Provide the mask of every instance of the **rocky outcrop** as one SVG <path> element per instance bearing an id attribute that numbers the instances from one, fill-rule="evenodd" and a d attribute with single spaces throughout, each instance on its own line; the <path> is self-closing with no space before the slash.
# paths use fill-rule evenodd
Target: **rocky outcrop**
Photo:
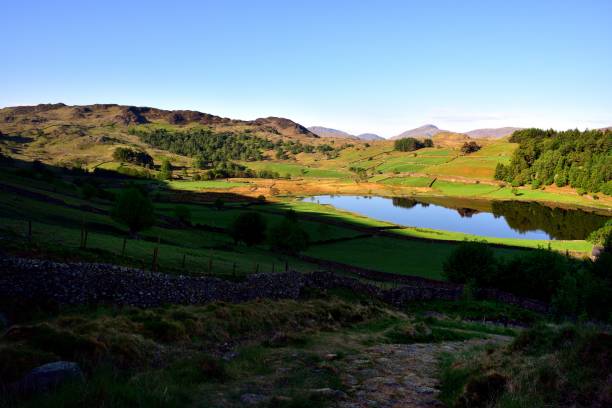
<path id="1" fill-rule="evenodd" d="M 62 384 L 70 381 L 83 382 L 84 378 L 83 374 L 78 364 L 74 362 L 59 361 L 43 365 L 34 369 L 27 374 L 19 381 L 9 386 L 12 391 L 23 394 L 32 394 L 46 392 Z"/>

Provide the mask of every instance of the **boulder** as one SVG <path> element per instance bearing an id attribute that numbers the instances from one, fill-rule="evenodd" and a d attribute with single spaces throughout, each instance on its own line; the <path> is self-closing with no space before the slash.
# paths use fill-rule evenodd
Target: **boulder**
<path id="1" fill-rule="evenodd" d="M 48 391 L 66 382 L 71 381 L 83 382 L 84 378 L 83 374 L 78 364 L 74 362 L 58 361 L 40 366 L 34 369 L 24 376 L 16 385 L 18 391 L 24 393 L 39 393 Z"/>

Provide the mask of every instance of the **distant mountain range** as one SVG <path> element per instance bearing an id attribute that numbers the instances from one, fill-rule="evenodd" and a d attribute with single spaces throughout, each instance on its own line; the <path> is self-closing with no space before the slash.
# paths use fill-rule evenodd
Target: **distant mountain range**
<path id="1" fill-rule="evenodd" d="M 395 140 L 409 137 L 420 138 L 431 138 L 441 133 L 465 135 L 475 139 L 482 138 L 489 138 L 496 139 L 505 137 L 511 135 L 514 131 L 522 129 L 517 127 L 486 128 L 471 130 L 467 132 L 457 132 L 441 129 L 432 124 L 427 124 L 413 129 L 407 130 L 397 135 L 390 138 L 390 140 Z M 384 138 L 376 134 L 370 133 L 366 133 L 358 135 L 354 135 L 340 130 L 319 126 L 314 126 L 306 128 L 311 132 L 323 138 L 341 138 L 357 140 L 384 140 Z"/>
<path id="2" fill-rule="evenodd" d="M 341 138 L 357 140 L 384 140 L 384 138 L 378 135 L 371 133 L 365 133 L 358 135 L 353 135 L 343 131 L 331 128 L 324 127 L 320 126 L 312 126 L 307 128 L 311 132 L 321 137 L 326 138 Z"/>

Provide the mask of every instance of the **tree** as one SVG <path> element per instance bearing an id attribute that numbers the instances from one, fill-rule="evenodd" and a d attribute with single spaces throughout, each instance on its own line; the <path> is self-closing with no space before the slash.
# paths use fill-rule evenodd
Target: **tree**
<path id="1" fill-rule="evenodd" d="M 111 212 L 111 217 L 115 220 L 127 226 L 132 236 L 137 236 L 137 233 L 152 226 L 155 220 L 153 204 L 148 196 L 144 194 L 138 189 L 134 187 L 128 187 L 120 193 Z"/>
<path id="2" fill-rule="evenodd" d="M 162 180 L 168 180 L 172 179 L 172 166 L 170 162 L 166 157 L 165 160 L 164 158 L 160 167 L 159 179 Z"/>
<path id="3" fill-rule="evenodd" d="M 309 244 L 309 237 L 307 233 L 299 224 L 296 213 L 292 210 L 287 213 L 282 221 L 270 229 L 269 236 L 269 242 L 272 249 L 287 254 L 296 254 L 306 249 Z"/>
<path id="4" fill-rule="evenodd" d="M 243 212 L 233 222 L 230 228 L 230 234 L 236 243 L 243 242 L 247 245 L 250 246 L 258 244 L 265 240 L 266 223 L 264 218 L 258 212 Z"/>
<path id="5" fill-rule="evenodd" d="M 491 248 L 484 243 L 473 241 L 465 241 L 458 245 L 443 264 L 443 273 L 451 282 L 458 283 L 474 283 L 479 287 L 484 287 L 489 286 L 494 279 L 497 269 L 497 261 Z"/>
<path id="6" fill-rule="evenodd" d="M 192 162 L 192 166 L 197 169 L 203 169 L 207 167 L 207 164 L 203 157 L 200 155 L 198 155 L 194 157 Z"/>

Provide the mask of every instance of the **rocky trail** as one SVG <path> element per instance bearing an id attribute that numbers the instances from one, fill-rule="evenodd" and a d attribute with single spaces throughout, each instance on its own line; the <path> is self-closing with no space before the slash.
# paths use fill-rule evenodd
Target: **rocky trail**
<path id="1" fill-rule="evenodd" d="M 348 388 L 348 396 L 337 405 L 341 408 L 400 408 L 441 407 L 445 406 L 437 398 L 439 392 L 437 375 L 440 356 L 445 353 L 461 353 L 474 347 L 509 342 L 510 338 L 502 336 L 495 336 L 488 339 L 474 339 L 466 341 L 452 342 L 405 344 L 382 344 L 365 349 L 362 353 L 347 357 L 341 379 Z"/>

